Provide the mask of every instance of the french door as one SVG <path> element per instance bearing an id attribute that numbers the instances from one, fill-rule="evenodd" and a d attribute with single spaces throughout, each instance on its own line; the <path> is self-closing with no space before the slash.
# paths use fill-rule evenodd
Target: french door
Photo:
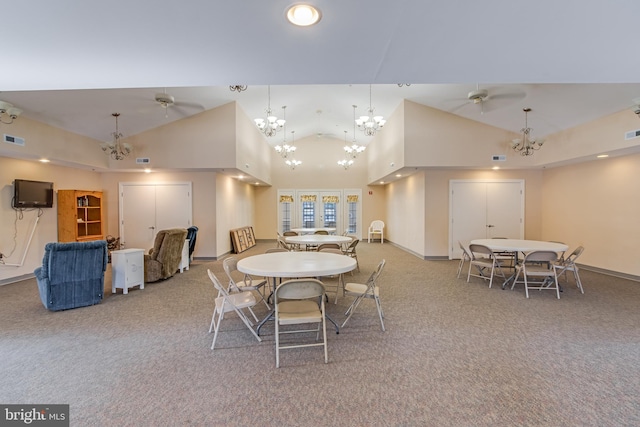
<path id="1" fill-rule="evenodd" d="M 297 190 L 295 199 L 299 200 L 298 213 L 298 224 L 304 228 L 335 228 L 337 233 L 341 235 L 342 229 L 342 214 L 341 207 L 342 191 L 317 191 Z"/>
<path id="2" fill-rule="evenodd" d="M 352 234 L 361 235 L 361 190 L 357 189 L 353 190 L 347 189 L 343 190 L 278 190 L 278 231 L 282 233 L 292 228 L 335 228 L 337 234 L 342 234 L 345 230 Z"/>

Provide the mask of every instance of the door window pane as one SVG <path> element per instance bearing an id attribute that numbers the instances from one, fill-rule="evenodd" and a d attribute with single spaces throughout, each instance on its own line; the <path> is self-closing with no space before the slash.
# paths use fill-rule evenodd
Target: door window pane
<path id="1" fill-rule="evenodd" d="M 302 208 L 303 214 L 302 223 L 303 221 L 303 228 L 315 228 L 315 202 L 311 202 L 307 201 L 302 203 L 303 204 Z"/>
<path id="2" fill-rule="evenodd" d="M 324 203 L 324 227 L 330 227 L 335 228 L 337 223 L 337 207 L 336 203 Z"/>

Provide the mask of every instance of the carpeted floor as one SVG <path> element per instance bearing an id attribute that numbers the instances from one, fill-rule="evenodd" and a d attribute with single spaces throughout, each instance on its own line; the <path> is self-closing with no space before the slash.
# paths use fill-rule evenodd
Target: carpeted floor
<path id="1" fill-rule="evenodd" d="M 106 273 L 106 297 L 100 305 L 61 312 L 49 312 L 40 304 L 35 279 L 0 287 L 0 403 L 69 403 L 72 426 L 467 426 L 640 426 L 640 284 L 581 270 L 585 294 L 581 295 L 571 280 L 558 301 L 552 291 L 534 291 L 527 301 L 521 285 L 513 291 L 488 286 L 481 279 L 456 279 L 457 261 L 423 261 L 389 244 L 362 243 L 357 247 L 362 271 L 346 278 L 350 281 L 364 281 L 383 257 L 388 261 L 380 282 L 387 331 L 382 333 L 373 300 L 364 301 L 339 336 L 329 329 L 329 363 L 324 365 L 321 347 L 287 350 L 281 354 L 281 369 L 276 369 L 272 322 L 262 329 L 263 342 L 259 343 L 233 313 L 224 320 L 215 351 L 210 350 L 212 335 L 208 333 L 215 293 L 206 273 L 207 267 L 223 279 L 222 262 L 195 262 L 188 271 L 162 282 L 147 284 L 144 290 L 131 290 L 128 295 L 110 293 L 111 275 Z M 337 305 L 328 304 L 328 313 L 341 323 L 350 299 L 340 297 Z M 261 253 L 274 244 L 261 243 L 238 257 Z M 258 316 L 266 314 L 266 307 L 257 305 Z"/>

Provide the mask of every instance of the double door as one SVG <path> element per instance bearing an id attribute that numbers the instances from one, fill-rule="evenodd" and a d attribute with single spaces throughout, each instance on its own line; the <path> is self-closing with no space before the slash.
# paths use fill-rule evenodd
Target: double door
<path id="1" fill-rule="evenodd" d="M 459 259 L 462 255 L 457 241 L 466 242 L 475 239 L 500 237 L 505 238 L 524 239 L 524 180 L 497 180 L 493 181 L 471 180 L 451 180 L 450 185 L 450 231 L 449 254 L 450 259 Z"/>
<path id="2" fill-rule="evenodd" d="M 157 232 L 161 230 L 173 228 L 189 228 L 192 224 L 192 211 L 191 182 L 186 182 L 154 184 L 140 183 L 120 183 L 119 187 L 120 193 L 120 234 L 121 242 L 124 248 L 141 248 L 146 250 L 152 248 Z"/>

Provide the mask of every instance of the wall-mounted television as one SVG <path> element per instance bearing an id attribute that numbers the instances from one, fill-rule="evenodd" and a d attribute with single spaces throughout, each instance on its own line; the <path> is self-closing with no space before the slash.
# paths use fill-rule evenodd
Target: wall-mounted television
<path id="1" fill-rule="evenodd" d="M 15 208 L 51 208 L 53 205 L 53 182 L 48 182 L 34 181 L 30 180 L 14 179 L 14 195 L 12 205 Z"/>

